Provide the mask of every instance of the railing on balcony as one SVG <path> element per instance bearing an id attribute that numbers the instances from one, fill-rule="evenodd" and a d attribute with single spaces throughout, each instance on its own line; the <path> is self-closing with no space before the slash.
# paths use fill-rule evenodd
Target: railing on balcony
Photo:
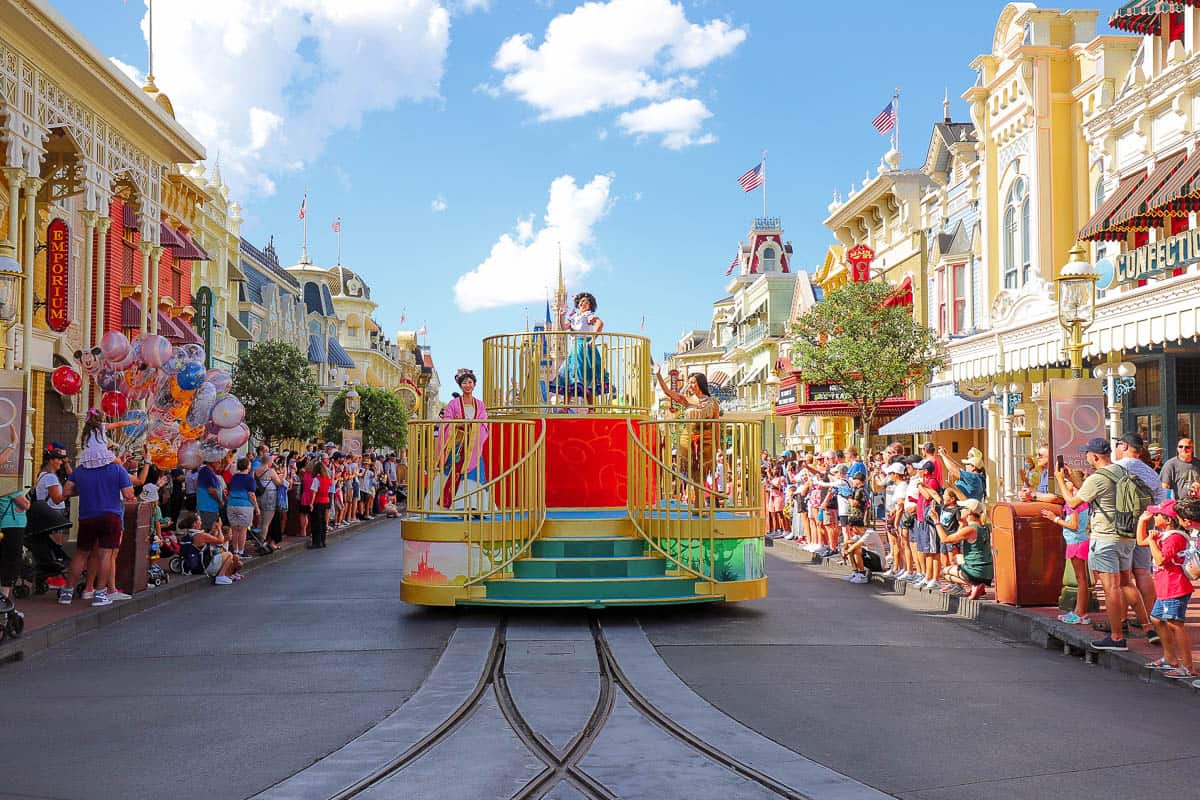
<path id="1" fill-rule="evenodd" d="M 513 561 L 527 552 L 540 532 L 546 516 L 544 426 L 539 420 L 469 420 L 435 421 L 409 421 L 408 520 L 416 522 L 439 522 L 458 529 L 451 540 L 467 543 L 465 585 L 470 586 L 494 576 L 507 573 Z"/>
<path id="2" fill-rule="evenodd" d="M 653 550 L 667 558 L 678 569 L 697 578 L 718 582 L 726 579 L 717 567 L 718 542 L 736 542 L 738 529 L 747 537 L 760 536 L 764 526 L 759 459 L 761 422 L 719 419 L 709 420 L 629 421 L 627 512 L 636 529 Z M 735 537 L 717 537 L 719 527 L 734 531 Z"/>
<path id="3" fill-rule="evenodd" d="M 534 416 L 583 409 L 602 414 L 646 415 L 653 403 L 649 340 L 642 336 L 618 333 L 531 332 L 491 336 L 484 340 L 482 394 L 492 416 Z"/>
<path id="4" fill-rule="evenodd" d="M 725 352 L 729 353 L 739 348 L 755 344 L 767 337 L 783 337 L 786 333 L 786 324 L 781 322 L 759 324 L 751 326 L 745 326 L 738 331 L 725 347 Z"/>

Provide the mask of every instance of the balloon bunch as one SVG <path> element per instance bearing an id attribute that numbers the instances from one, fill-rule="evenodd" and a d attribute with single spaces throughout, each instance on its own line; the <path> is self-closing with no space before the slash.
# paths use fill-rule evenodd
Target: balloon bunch
<path id="1" fill-rule="evenodd" d="M 123 421 L 129 424 L 110 430 L 110 439 L 124 449 L 136 449 L 145 444 L 150 462 L 162 469 L 195 468 L 204 462 L 218 460 L 250 439 L 243 404 L 230 391 L 233 379 L 225 370 L 204 368 L 205 348 L 195 344 L 173 346 L 164 336 L 144 334 L 131 341 L 121 331 L 110 331 L 103 335 L 99 347 L 75 354 L 83 372 L 101 389 L 100 409 L 109 422 Z M 66 396 L 80 392 L 84 379 L 72 366 L 56 367 L 50 379 L 55 389 Z M 131 407 L 131 401 L 145 401 L 144 410 Z"/>

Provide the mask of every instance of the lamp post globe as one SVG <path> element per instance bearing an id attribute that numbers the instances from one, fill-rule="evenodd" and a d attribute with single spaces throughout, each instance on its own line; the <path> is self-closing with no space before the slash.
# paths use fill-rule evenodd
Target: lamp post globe
<path id="1" fill-rule="evenodd" d="M 361 399 L 355 388 L 351 386 L 344 399 L 344 408 L 350 420 L 350 430 L 356 430 L 356 417 L 361 408 Z"/>
<path id="2" fill-rule="evenodd" d="M 1069 355 L 1073 377 L 1078 378 L 1082 377 L 1083 332 L 1095 321 L 1096 285 L 1099 277 L 1094 268 L 1087 260 L 1085 248 L 1079 242 L 1071 249 L 1069 261 L 1062 267 L 1056 280 L 1058 287 L 1058 310 L 1060 323 L 1067 335 L 1066 351 Z"/>

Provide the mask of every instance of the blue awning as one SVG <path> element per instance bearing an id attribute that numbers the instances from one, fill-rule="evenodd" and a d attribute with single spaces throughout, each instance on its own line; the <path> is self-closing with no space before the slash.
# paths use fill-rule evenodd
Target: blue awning
<path id="1" fill-rule="evenodd" d="M 329 338 L 327 347 L 328 349 L 328 362 L 330 365 L 347 369 L 352 369 L 356 366 L 353 360 L 346 351 L 335 338 Z"/>
<path id="2" fill-rule="evenodd" d="M 985 416 L 980 403 L 964 399 L 956 395 L 946 397 L 932 398 L 879 428 L 879 435 L 885 436 L 928 433 L 939 430 L 959 430 L 983 428 Z"/>
<path id="3" fill-rule="evenodd" d="M 326 362 L 326 351 L 324 342 L 320 336 L 310 334 L 308 338 L 308 359 L 310 363 L 320 364 Z"/>

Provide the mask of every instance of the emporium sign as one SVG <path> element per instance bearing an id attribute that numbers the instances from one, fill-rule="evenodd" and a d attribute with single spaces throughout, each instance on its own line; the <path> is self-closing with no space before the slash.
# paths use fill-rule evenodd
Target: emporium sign
<path id="1" fill-rule="evenodd" d="M 1200 260 L 1200 228 L 1193 228 L 1157 242 L 1151 243 L 1117 255 L 1115 259 L 1116 282 L 1121 283 L 1145 279 L 1165 271 L 1180 268 Z"/>
<path id="2" fill-rule="evenodd" d="M 71 320 L 69 300 L 69 279 L 70 233 L 66 221 L 62 219 L 55 219 L 48 225 L 46 237 L 47 246 L 46 267 L 46 319 L 48 327 L 56 332 L 63 332 L 69 327 Z"/>

